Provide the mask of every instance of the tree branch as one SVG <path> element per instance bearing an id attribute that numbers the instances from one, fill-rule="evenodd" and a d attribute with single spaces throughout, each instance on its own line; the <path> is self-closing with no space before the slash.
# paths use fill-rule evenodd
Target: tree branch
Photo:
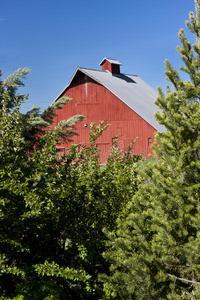
<path id="1" fill-rule="evenodd" d="M 184 281 L 189 283 L 196 284 L 200 285 L 200 282 L 195 281 L 191 280 L 189 280 L 182 278 L 174 276 L 176 275 L 167 274 L 167 276 L 175 278 L 177 280 Z"/>

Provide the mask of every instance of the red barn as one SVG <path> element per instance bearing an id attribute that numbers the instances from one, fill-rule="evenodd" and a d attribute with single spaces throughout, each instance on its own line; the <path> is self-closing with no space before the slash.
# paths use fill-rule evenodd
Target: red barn
<path id="1" fill-rule="evenodd" d="M 164 127 L 155 122 L 154 115 L 158 109 L 154 102 L 157 96 L 157 92 L 136 75 L 121 74 L 120 69 L 121 63 L 113 59 L 104 58 L 101 62 L 102 70 L 96 70 L 78 67 L 75 72 L 70 82 L 67 86 L 55 100 L 63 96 L 68 96 L 74 100 L 66 104 L 62 109 L 57 111 L 57 116 L 55 119 L 55 124 L 62 120 L 78 114 L 84 115 L 86 118 L 83 124 L 81 121 L 77 126 L 77 130 L 78 136 L 74 136 L 74 143 L 78 143 L 87 144 L 89 140 L 90 122 L 98 123 L 103 120 L 107 120 L 106 123 L 111 124 L 97 141 L 97 146 L 101 148 L 101 163 L 105 163 L 108 154 L 113 143 L 113 137 L 118 136 L 118 144 L 120 149 L 124 150 L 136 136 L 138 138 L 134 146 L 135 153 L 140 154 L 146 157 L 151 153 L 151 145 L 154 140 L 154 133 L 157 131 L 164 132 Z M 59 145 L 61 151 L 65 153 L 69 148 L 70 144 Z"/>

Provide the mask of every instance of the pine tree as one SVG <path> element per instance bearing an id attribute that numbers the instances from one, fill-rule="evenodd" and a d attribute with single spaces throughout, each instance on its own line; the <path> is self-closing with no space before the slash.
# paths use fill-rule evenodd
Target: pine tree
<path id="1" fill-rule="evenodd" d="M 179 68 L 190 76 L 188 80 L 182 81 L 178 73 L 166 59 L 166 75 L 168 80 L 173 86 L 172 91 L 168 85 L 166 96 L 159 87 L 156 103 L 161 110 L 155 115 L 158 122 L 166 127 L 166 133 L 156 133 L 153 149 L 156 159 L 155 163 L 150 164 L 145 168 L 144 180 L 139 187 L 139 191 L 133 199 L 129 208 L 129 213 L 127 217 L 118 221 L 118 230 L 111 233 L 107 232 L 108 240 L 108 250 L 104 255 L 111 263 L 111 276 L 102 275 L 106 297 L 111 299 L 117 297 L 124 299 L 200 299 L 200 293 L 200 192 L 200 91 L 200 1 L 196 0 L 196 16 L 192 13 L 188 14 L 190 21 L 186 22 L 187 27 L 195 36 L 195 43 L 192 47 L 187 40 L 184 30 L 180 29 L 179 36 L 182 46 L 177 48 L 185 65 Z"/>

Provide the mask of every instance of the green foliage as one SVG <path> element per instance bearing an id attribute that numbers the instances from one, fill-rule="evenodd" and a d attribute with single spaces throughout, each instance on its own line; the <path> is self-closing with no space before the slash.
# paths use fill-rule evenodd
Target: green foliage
<path id="1" fill-rule="evenodd" d="M 3 81 L 0 80 L 0 109 L 2 106 L 3 95 L 5 90 L 8 92 L 8 96 L 9 96 L 7 100 L 8 109 L 11 110 L 16 104 L 16 102 L 19 103 L 25 99 L 26 99 L 28 95 L 21 95 L 17 94 L 17 89 L 20 87 L 24 86 L 23 79 L 25 79 L 30 72 L 31 74 L 31 70 L 27 68 L 20 68 L 11 75 L 9 76 Z M 2 72 L 0 69 L 0 77 L 2 76 Z"/>
<path id="2" fill-rule="evenodd" d="M 187 22 L 188 28 L 195 34 L 196 40 L 193 48 L 187 40 L 183 29 L 179 34 L 182 47 L 178 47 L 185 66 L 180 69 L 190 74 L 190 80 L 183 82 L 175 69 L 166 60 L 166 73 L 168 81 L 173 84 L 174 90 L 171 92 L 168 86 L 166 97 L 159 87 L 159 94 L 156 103 L 162 112 L 156 114 L 156 119 L 166 127 L 166 133 L 156 133 L 156 142 L 153 146 L 156 161 L 146 165 L 144 172 L 144 181 L 139 185 L 137 194 L 133 198 L 129 206 L 130 212 L 125 219 L 119 217 L 116 231 L 111 232 L 105 230 L 108 238 L 107 249 L 103 256 L 111 263 L 110 271 L 111 275 L 101 275 L 100 280 L 104 282 L 105 299 L 112 299 L 116 298 L 125 299 L 200 299 L 200 258 L 199 254 L 200 242 L 200 207 L 199 203 L 200 195 L 200 128 L 199 124 L 200 116 L 200 31 L 200 2 L 196 0 L 196 17 L 190 12 L 190 22 Z"/>
<path id="3" fill-rule="evenodd" d="M 47 129 L 37 137 L 37 145 L 30 151 L 30 142 L 23 133 L 26 127 L 24 116 L 20 112 L 20 103 L 19 99 L 13 102 L 12 110 L 9 106 L 10 98 L 9 90 L 5 89 L 2 94 L 2 106 L 0 112 L 0 249 L 0 297 L 15 299 L 95 299 L 100 298 L 102 285 L 98 283 L 97 278 L 99 272 L 108 272 L 108 265 L 101 255 L 105 248 L 105 236 L 102 231 L 103 227 L 113 230 L 116 225 L 116 220 L 122 209 L 137 191 L 137 162 L 141 157 L 132 154 L 131 145 L 125 153 L 121 153 L 115 144 L 112 149 L 106 166 L 102 168 L 99 161 L 99 151 L 95 144 L 96 139 L 106 128 L 103 122 L 97 126 L 91 124 L 90 146 L 73 145 L 68 153 L 61 158 L 55 149 L 60 140 L 62 131 L 69 137 L 74 125 L 74 119 L 60 122 L 53 130 Z M 36 115 L 32 117 L 37 124 Z"/>
<path id="4" fill-rule="evenodd" d="M 49 129 L 54 121 L 54 117 L 56 116 L 56 111 L 61 108 L 65 105 L 67 101 L 71 101 L 71 99 L 67 97 L 60 97 L 57 101 L 53 102 L 50 106 L 41 113 L 39 107 L 34 106 L 31 110 L 24 114 L 22 114 L 23 128 L 23 135 L 26 140 L 29 141 L 29 147 L 30 149 L 37 146 L 41 136 L 44 134 L 44 128 Z M 24 85 L 23 79 L 26 79 L 27 75 L 32 71 L 27 68 L 20 68 L 4 80 L 3 81 L 0 79 L 0 108 L 1 110 L 4 101 L 5 93 L 8 95 L 6 100 L 8 112 L 9 113 L 15 108 L 17 104 L 21 105 L 28 97 L 28 95 L 18 95 L 17 91 L 19 87 L 23 87 Z M 83 120 L 85 116 L 79 115 L 74 116 L 62 122 L 62 126 L 59 126 L 59 133 L 57 130 L 57 134 L 59 134 L 60 138 L 59 142 L 63 141 L 67 142 L 72 141 L 72 137 L 77 134 L 74 130 L 76 129 L 75 124 Z M 0 78 L 2 77 L 2 72 L 0 69 Z"/>

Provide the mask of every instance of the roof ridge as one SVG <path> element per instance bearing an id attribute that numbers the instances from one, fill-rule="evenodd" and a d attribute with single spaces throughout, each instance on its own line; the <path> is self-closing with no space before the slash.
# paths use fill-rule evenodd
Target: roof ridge
<path id="1" fill-rule="evenodd" d="M 105 73 L 110 73 L 110 72 L 106 70 L 106 71 L 99 70 L 90 68 L 81 67 L 77 67 L 77 69 L 82 69 L 94 71 Z M 140 77 L 138 75 L 134 74 L 121 73 L 119 74 L 114 74 L 114 76 L 118 76 L 122 75 L 129 76 L 133 76 Z"/>

